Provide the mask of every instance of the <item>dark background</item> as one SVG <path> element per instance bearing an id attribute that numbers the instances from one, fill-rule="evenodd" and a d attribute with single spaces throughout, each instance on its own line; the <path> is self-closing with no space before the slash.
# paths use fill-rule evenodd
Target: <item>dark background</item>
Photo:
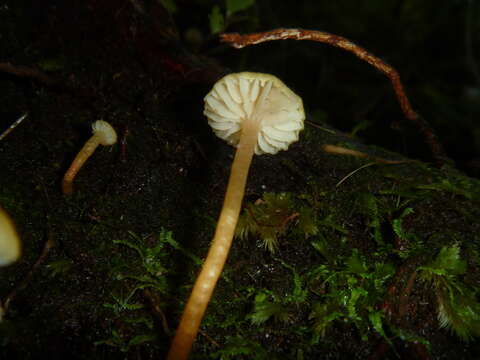
<path id="1" fill-rule="evenodd" d="M 478 256 L 480 250 L 479 225 L 480 128 L 477 121 L 480 114 L 480 3 L 466 0 L 340 0 L 292 1 L 256 0 L 244 9 L 228 15 L 227 1 L 199 0 L 9 0 L 0 2 L 0 64 L 9 63 L 16 70 L 0 72 L 0 133 L 27 111 L 29 117 L 0 142 L 0 205 L 14 218 L 24 243 L 23 256 L 15 265 L 0 269 L 0 299 L 15 293 L 5 320 L 0 325 L 0 359 L 36 359 L 44 355 L 54 359 L 159 359 L 165 352 L 198 268 L 191 255 L 205 257 L 222 201 L 234 150 L 213 135 L 203 115 L 203 98 L 218 78 L 231 71 L 254 71 L 274 73 L 303 98 L 308 122 L 299 142 L 277 155 L 254 158 L 244 201 L 252 206 L 266 192 L 290 192 L 297 203 L 310 206 L 329 250 L 339 262 L 357 250 L 372 269 L 375 260 L 392 262 L 397 273 L 374 306 L 390 306 L 407 291 L 403 316 L 392 317 L 391 323 L 416 335 L 409 338 L 395 337 L 395 352 L 366 320 L 360 323 L 369 331 L 368 341 L 361 340 L 357 327 L 340 319 L 318 344 L 311 345 L 310 312 L 317 295 L 311 294 L 306 302 L 293 306 L 290 323 L 267 322 L 258 328 L 249 321 L 256 292 L 268 289 L 280 296 L 292 292 L 292 272 L 280 263 L 276 256 L 303 275 L 325 260 L 302 235 L 289 230 L 275 257 L 265 250 L 257 237 L 234 243 L 225 273 L 202 327 L 193 359 L 221 358 L 215 351 L 247 349 L 256 355 L 237 354 L 237 358 L 302 359 L 314 358 L 341 359 L 478 359 L 478 341 L 464 342 L 448 330 L 438 328 L 434 291 L 417 281 L 408 288 L 407 281 L 416 268 L 431 261 L 443 245 L 462 244 L 462 258 L 469 259 L 468 281 L 477 289 L 480 282 Z M 412 105 L 432 127 L 456 166 L 438 166 L 418 129 L 404 118 L 388 78 L 350 53 L 319 43 L 292 40 L 272 42 L 237 50 L 219 42 L 214 30 L 244 32 L 265 31 L 281 26 L 320 30 L 346 37 L 392 65 L 399 73 Z M 135 242 L 145 251 L 157 247 L 162 229 L 170 230 L 183 250 L 167 246 L 158 254 L 163 269 L 155 292 L 138 291 L 131 299 L 140 309 L 119 308 L 113 297 L 128 294 L 140 281 L 127 276 L 145 276 L 145 267 L 136 251 L 114 241 Z M 91 132 L 89 124 L 98 119 L 108 120 L 117 130 L 120 143 L 110 148 L 99 148 L 75 179 L 75 195 L 64 198 L 59 187 L 63 174 Z M 377 220 L 388 245 L 396 250 L 410 241 L 396 237 L 391 225 L 408 204 L 415 211 L 403 219 L 406 231 L 424 240 L 421 255 L 408 260 L 380 251 L 372 238 L 372 217 L 360 206 L 365 198 L 379 204 Z M 324 153 L 321 146 L 326 143 L 347 146 L 381 158 L 399 160 L 418 159 L 423 163 L 405 163 L 390 167 L 374 166 L 362 168 L 370 160 Z M 49 241 L 55 245 L 22 285 L 23 280 Z M 418 339 L 425 337 L 432 343 L 431 353 Z M 223 28 L 215 18 L 215 11 L 224 18 Z"/>

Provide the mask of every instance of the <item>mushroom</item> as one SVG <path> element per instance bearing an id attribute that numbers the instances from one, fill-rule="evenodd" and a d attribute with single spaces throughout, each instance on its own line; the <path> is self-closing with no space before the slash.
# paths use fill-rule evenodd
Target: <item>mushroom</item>
<path id="1" fill-rule="evenodd" d="M 106 146 L 115 144 L 117 140 L 117 135 L 114 129 L 108 122 L 102 120 L 98 120 L 92 124 L 92 128 L 93 134 L 77 155 L 64 176 L 62 183 L 62 190 L 65 195 L 71 195 L 73 192 L 73 181 L 75 176 L 86 161 L 94 152 L 98 145 Z"/>
<path id="2" fill-rule="evenodd" d="M 283 82 L 273 75 L 248 72 L 228 74 L 218 81 L 206 96 L 204 113 L 215 134 L 237 148 L 232 167 L 224 201 L 213 240 L 206 259 L 194 286 L 182 316 L 170 349 L 167 360 L 187 359 L 190 350 L 199 328 L 200 323 L 228 255 L 241 207 L 249 168 L 254 154 L 274 154 L 281 150 L 286 150 L 291 143 L 298 140 L 299 132 L 303 129 L 304 111 L 301 98 L 288 88 Z"/>
<path id="3" fill-rule="evenodd" d="M 20 238 L 16 230 L 13 222 L 9 215 L 0 207 L 0 266 L 4 266 L 9 265 L 14 262 L 20 257 L 21 251 L 21 243 Z"/>

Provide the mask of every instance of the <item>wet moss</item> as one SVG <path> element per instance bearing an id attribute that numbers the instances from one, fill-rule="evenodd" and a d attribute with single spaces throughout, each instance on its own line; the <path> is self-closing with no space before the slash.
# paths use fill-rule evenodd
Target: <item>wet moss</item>
<path id="1" fill-rule="evenodd" d="M 160 51 L 138 32 L 135 41 L 146 43 L 146 55 L 156 59 L 154 70 L 140 59 L 127 30 L 141 28 L 138 18 L 123 18 L 128 12 L 118 9 L 117 16 L 96 17 L 78 1 L 70 7 L 35 6 L 44 16 L 32 19 L 26 3 L 18 2 L 9 15 L 1 9 L 2 51 L 18 63 L 45 65 L 45 59 L 62 59 L 61 66 L 45 69 L 68 83 L 67 88 L 51 88 L 29 80 L 0 75 L 2 130 L 21 112 L 29 110 L 29 118 L 0 143 L 0 202 L 15 219 L 24 240 L 24 256 L 18 264 L 1 270 L 0 293 L 2 299 L 20 283 L 40 254 L 49 237 L 55 246 L 24 288 L 19 289 L 1 326 L 1 358 L 35 359 L 38 353 L 75 359 L 158 358 L 164 355 L 197 271 L 208 248 L 223 199 L 233 150 L 212 135 L 202 116 L 201 101 L 208 84 L 187 81 L 187 75 L 175 72 L 168 56 L 177 48 Z M 479 288 L 479 181 L 450 168 L 439 169 L 419 161 L 400 164 L 370 164 L 373 160 L 325 153 L 322 144 L 340 145 L 386 159 L 407 160 L 404 156 L 369 144 L 322 123 L 322 129 L 308 123 L 300 141 L 283 154 L 255 157 L 246 191 L 246 209 L 261 199 L 289 194 L 286 206 L 270 200 L 269 212 L 287 208 L 283 221 L 303 210 L 310 226 L 301 225 L 302 216 L 291 217 L 278 235 L 275 254 L 265 249 L 257 232 L 236 241 L 197 340 L 194 359 L 233 358 L 323 359 L 364 358 L 381 353 L 382 343 L 394 344 L 387 356 L 412 356 L 408 349 L 423 345 L 437 359 L 448 358 L 462 351 L 473 358 L 478 351 L 474 342 L 467 343 L 439 326 L 436 292 L 412 275 L 432 264 L 444 247 L 458 246 L 460 259 L 468 266 L 464 274 L 456 274 L 454 281 L 469 289 Z M 67 166 L 90 133 L 89 124 L 100 117 L 110 121 L 119 130 L 120 144 L 95 153 L 75 181 L 75 194 L 67 199 L 61 195 L 59 183 Z M 32 41 L 29 20 L 44 30 Z M 169 243 L 164 231 L 172 231 Z M 126 243 L 135 243 L 141 252 Z"/>

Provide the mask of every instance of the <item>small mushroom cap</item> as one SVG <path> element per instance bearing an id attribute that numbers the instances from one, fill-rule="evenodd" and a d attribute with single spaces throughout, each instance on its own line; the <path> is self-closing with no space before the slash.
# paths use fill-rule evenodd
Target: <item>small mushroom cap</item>
<path id="1" fill-rule="evenodd" d="M 299 132 L 303 129 L 305 116 L 303 106 L 302 99 L 292 91 L 278 78 L 269 74 L 246 72 L 228 74 L 218 81 L 204 99 L 205 103 L 204 113 L 216 135 L 235 147 L 239 143 L 243 121 L 258 121 L 259 128 L 258 139 L 255 151 L 257 155 L 266 153 L 274 154 L 281 150 L 286 150 L 291 143 L 298 140 Z"/>
<path id="2" fill-rule="evenodd" d="M 13 222 L 7 213 L 0 207 L 0 266 L 5 266 L 10 264 L 17 260 L 20 256 L 21 250 L 21 245 L 20 238 L 16 230 Z"/>
<path id="3" fill-rule="evenodd" d="M 99 138 L 99 143 L 104 146 L 116 144 L 117 140 L 117 136 L 116 132 L 112 126 L 108 122 L 101 120 L 96 120 L 92 125 L 93 134 Z"/>

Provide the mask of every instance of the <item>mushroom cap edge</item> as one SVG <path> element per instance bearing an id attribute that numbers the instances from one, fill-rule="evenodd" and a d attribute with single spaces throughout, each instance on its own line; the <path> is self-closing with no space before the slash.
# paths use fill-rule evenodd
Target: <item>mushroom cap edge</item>
<path id="1" fill-rule="evenodd" d="M 5 210 L 0 207 L 0 266 L 4 266 L 9 265 L 14 262 L 20 257 L 21 251 L 21 243 L 20 238 L 15 228 L 14 222 Z"/>
<path id="2" fill-rule="evenodd" d="M 99 143 L 104 146 L 116 144 L 117 140 L 117 135 L 115 129 L 107 122 L 103 120 L 97 120 L 92 124 L 92 128 L 93 134 L 99 137 Z"/>

